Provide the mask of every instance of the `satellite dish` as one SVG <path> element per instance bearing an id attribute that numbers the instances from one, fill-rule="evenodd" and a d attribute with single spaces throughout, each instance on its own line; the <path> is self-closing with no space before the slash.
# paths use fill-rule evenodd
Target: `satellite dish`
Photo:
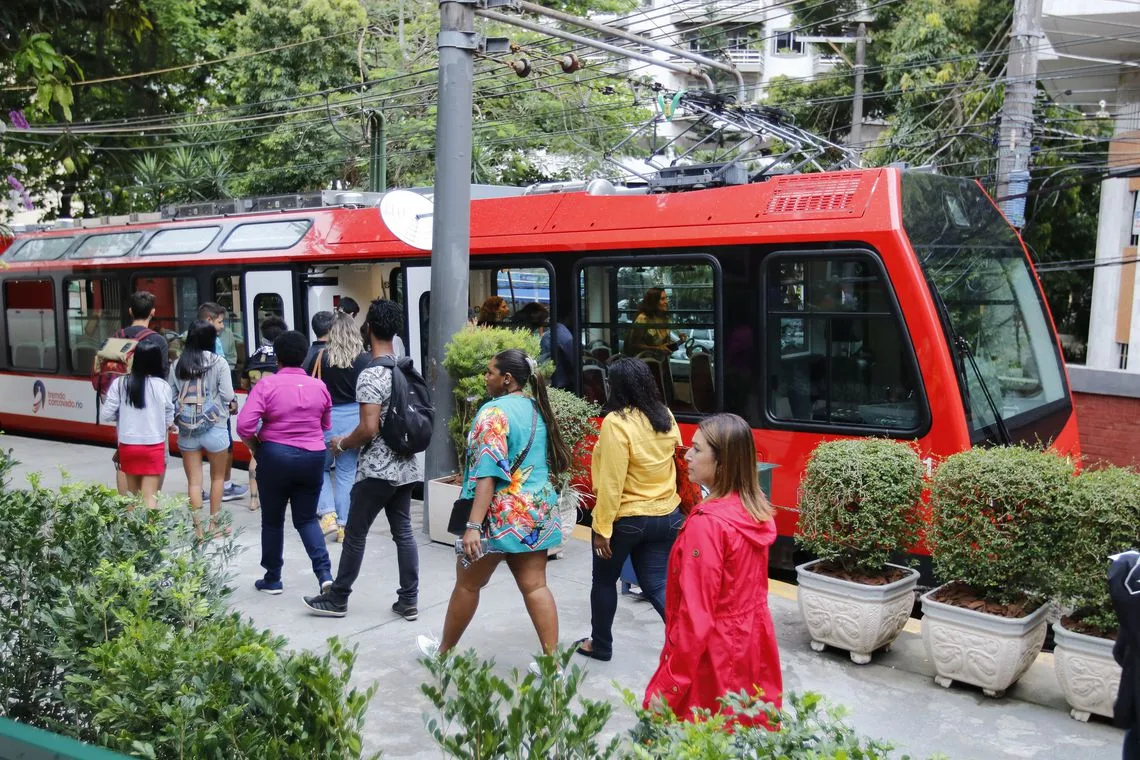
<path id="1" fill-rule="evenodd" d="M 432 250 L 433 200 L 414 192 L 405 190 L 395 190 L 385 194 L 380 203 L 380 215 L 386 226 L 403 242 L 414 248 L 422 250 Z"/>

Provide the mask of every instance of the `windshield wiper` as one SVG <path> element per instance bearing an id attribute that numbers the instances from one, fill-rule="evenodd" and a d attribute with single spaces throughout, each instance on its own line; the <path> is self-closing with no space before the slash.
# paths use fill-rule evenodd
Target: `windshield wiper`
<path id="1" fill-rule="evenodd" d="M 992 414 L 1002 443 L 1006 445 L 1012 444 L 1012 438 L 1005 424 L 1000 411 L 979 368 L 969 343 L 955 332 L 954 341 L 960 353 L 967 358 L 976 376 Z M 967 384 L 967 396 L 968 394 L 968 382 Z"/>

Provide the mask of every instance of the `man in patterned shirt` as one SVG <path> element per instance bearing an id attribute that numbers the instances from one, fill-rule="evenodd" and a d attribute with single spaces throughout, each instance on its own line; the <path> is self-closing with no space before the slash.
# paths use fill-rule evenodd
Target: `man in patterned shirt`
<path id="1" fill-rule="evenodd" d="M 418 550 L 411 523 L 411 496 L 413 484 L 422 480 L 421 468 L 414 455 L 407 456 L 395 454 L 380 435 L 381 421 L 390 401 L 392 389 L 392 369 L 375 365 L 376 358 L 395 355 L 392 339 L 403 329 L 403 314 L 400 306 L 390 300 L 376 299 L 371 304 L 367 314 L 373 362 L 361 372 L 355 389 L 360 406 L 360 424 L 347 436 L 332 438 L 329 445 L 336 454 L 345 449 L 360 447 L 355 484 L 352 490 L 343 546 L 337 576 L 330 591 L 303 599 L 313 614 L 330 617 L 344 617 L 347 612 L 347 601 L 363 560 L 367 534 L 373 522 L 382 510 L 386 512 L 397 551 L 399 574 L 398 599 L 392 606 L 394 612 L 410 621 L 418 618 Z"/>

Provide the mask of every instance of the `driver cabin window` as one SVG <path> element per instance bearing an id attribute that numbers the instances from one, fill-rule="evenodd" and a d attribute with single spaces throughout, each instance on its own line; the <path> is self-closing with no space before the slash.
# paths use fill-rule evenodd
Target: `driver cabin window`
<path id="1" fill-rule="evenodd" d="M 55 371 L 57 367 L 54 300 L 51 280 L 14 280 L 4 283 L 4 302 L 9 366 L 18 370 Z"/>

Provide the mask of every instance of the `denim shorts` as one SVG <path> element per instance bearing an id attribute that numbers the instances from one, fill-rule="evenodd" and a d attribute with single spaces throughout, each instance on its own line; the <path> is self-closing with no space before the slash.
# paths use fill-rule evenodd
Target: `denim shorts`
<path id="1" fill-rule="evenodd" d="M 229 431 L 227 427 L 212 426 L 203 433 L 191 436 L 180 432 L 178 436 L 178 446 L 181 451 L 198 451 L 204 449 L 210 453 L 217 453 L 226 451 L 230 444 Z"/>

